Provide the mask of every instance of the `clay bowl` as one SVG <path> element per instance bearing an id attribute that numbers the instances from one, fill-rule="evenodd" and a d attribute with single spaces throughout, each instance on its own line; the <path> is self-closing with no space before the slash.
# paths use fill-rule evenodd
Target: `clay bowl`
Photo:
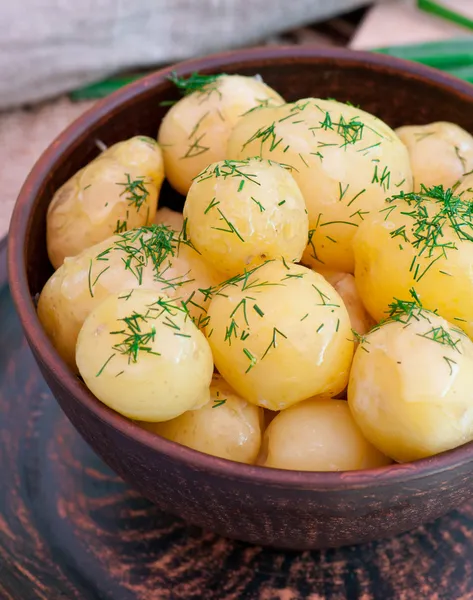
<path id="1" fill-rule="evenodd" d="M 40 326 L 32 300 L 52 273 L 45 247 L 45 214 L 54 190 L 97 154 L 96 138 L 110 144 L 139 133 L 154 136 L 166 108 L 160 107 L 160 101 L 178 97 L 167 77 L 172 69 L 164 69 L 134 83 L 95 105 L 58 137 L 37 162 L 22 189 L 12 219 L 9 243 L 9 269 L 11 292 L 27 338 L 41 370 L 59 404 L 78 431 L 107 464 L 159 507 L 203 528 L 233 538 L 271 546 L 296 549 L 333 547 L 363 542 L 396 534 L 442 515 L 473 495 L 473 443 L 426 460 L 367 471 L 319 473 L 283 471 L 243 465 L 205 455 L 149 434 L 101 404 L 69 370 L 57 354 Z M 357 104 L 393 125 L 444 120 L 455 122 L 473 133 L 473 87 L 430 69 L 379 55 L 302 47 L 280 48 L 272 47 L 231 52 L 182 63 L 173 68 L 182 76 L 195 71 L 259 74 L 289 101 L 310 96 L 331 97 Z M 166 187 L 162 203 L 181 208 L 183 199 Z"/>

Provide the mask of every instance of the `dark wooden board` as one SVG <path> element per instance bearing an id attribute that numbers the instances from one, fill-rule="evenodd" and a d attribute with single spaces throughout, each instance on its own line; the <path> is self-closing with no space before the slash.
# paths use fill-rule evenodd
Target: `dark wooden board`
<path id="1" fill-rule="evenodd" d="M 187 526 L 179 519 L 163 514 L 114 475 L 87 446 L 64 417 L 42 379 L 24 339 L 5 282 L 5 247 L 0 243 L 0 596 L 3 600 L 306 600 L 473 600 L 473 502 L 428 526 L 388 541 L 322 552 L 286 553 L 229 541 Z"/>

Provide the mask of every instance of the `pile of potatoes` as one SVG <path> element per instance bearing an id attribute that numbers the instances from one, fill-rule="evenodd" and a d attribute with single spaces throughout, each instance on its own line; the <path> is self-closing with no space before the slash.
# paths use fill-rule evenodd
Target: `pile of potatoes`
<path id="1" fill-rule="evenodd" d="M 335 471 L 373 468 L 426 457 L 473 441 L 473 137 L 455 124 L 443 122 L 391 129 L 385 122 L 353 105 L 311 97 L 288 103 L 258 78 L 230 75 L 194 76 L 177 82 L 184 95 L 166 113 L 156 139 L 139 135 L 111 146 L 67 181 L 52 197 L 47 217 L 47 248 L 54 272 L 39 296 L 38 316 L 59 354 L 99 400 L 156 435 L 221 458 L 280 469 Z M 158 204 L 163 178 L 186 198 L 182 215 Z"/>

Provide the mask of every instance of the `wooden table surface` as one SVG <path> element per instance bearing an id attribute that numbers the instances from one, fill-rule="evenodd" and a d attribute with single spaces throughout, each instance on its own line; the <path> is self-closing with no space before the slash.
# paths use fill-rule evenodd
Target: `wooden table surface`
<path id="1" fill-rule="evenodd" d="M 396 538 L 363 546 L 316 552 L 292 553 L 266 549 L 224 539 L 188 526 L 181 520 L 162 513 L 113 474 L 82 440 L 63 415 L 42 379 L 22 334 L 5 281 L 5 244 L 0 245 L 0 600 L 393 600 L 473 600 L 473 502 L 432 524 Z"/>

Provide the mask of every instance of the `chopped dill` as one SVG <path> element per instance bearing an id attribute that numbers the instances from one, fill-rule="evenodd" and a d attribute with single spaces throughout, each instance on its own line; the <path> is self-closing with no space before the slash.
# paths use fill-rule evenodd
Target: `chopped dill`
<path id="1" fill-rule="evenodd" d="M 272 339 L 266 350 L 261 358 L 261 360 L 263 360 L 270 350 L 272 348 L 277 348 L 277 335 L 279 335 L 286 339 L 288 338 L 285 334 L 275 327 L 273 329 Z"/>
<path id="2" fill-rule="evenodd" d="M 115 184 L 121 186 L 125 189 L 119 195 L 122 196 L 127 193 L 126 199 L 129 205 L 135 208 L 138 213 L 142 206 L 147 200 L 149 196 L 149 192 L 145 184 L 145 180 L 144 176 L 137 177 L 133 180 L 129 173 L 124 173 L 127 180 L 127 182 Z"/>
<path id="3" fill-rule="evenodd" d="M 173 71 L 168 78 L 178 89 L 183 96 L 196 92 L 204 93 L 204 92 L 208 93 L 212 87 L 216 89 L 215 85 L 219 78 L 226 74 L 221 74 L 203 75 L 196 72 L 187 77 L 179 77 L 175 71 Z"/>
<path id="4" fill-rule="evenodd" d="M 402 210 L 402 214 L 413 219 L 408 238 L 404 228 L 399 228 L 391 233 L 391 238 L 399 235 L 415 249 L 416 253 L 410 267 L 415 281 L 420 281 L 437 261 L 447 257 L 447 250 L 458 250 L 455 242 L 446 238 L 447 231 L 453 231 L 460 242 L 467 241 L 473 241 L 473 202 L 465 200 L 455 195 L 451 189 L 444 190 L 443 186 L 436 186 L 428 188 L 421 184 L 421 191 L 408 193 L 403 192 L 388 199 L 390 203 L 401 201 L 407 203 L 408 209 Z M 427 266 L 422 267 L 420 259 L 427 259 Z M 392 206 L 398 208 L 403 205 L 395 204 Z"/>

